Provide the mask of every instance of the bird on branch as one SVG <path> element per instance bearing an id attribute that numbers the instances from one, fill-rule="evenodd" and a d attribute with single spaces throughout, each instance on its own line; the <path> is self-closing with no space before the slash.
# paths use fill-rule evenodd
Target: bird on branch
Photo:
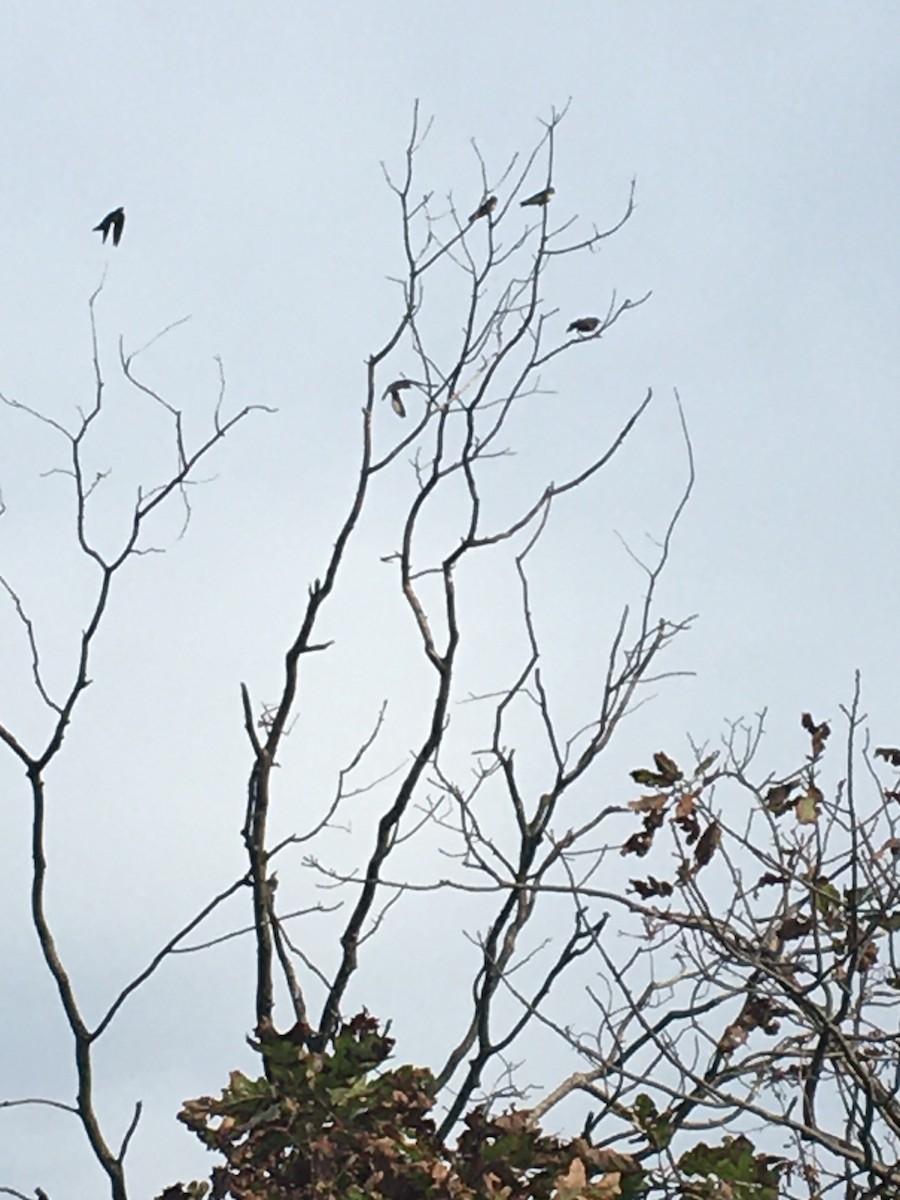
<path id="1" fill-rule="evenodd" d="M 593 333 L 601 323 L 599 318 L 591 316 L 576 319 L 567 327 L 567 332 L 575 331 L 581 333 Z"/>
<path id="2" fill-rule="evenodd" d="M 498 201 L 496 195 L 489 195 L 481 204 L 474 213 L 469 216 L 469 223 L 474 222 L 493 213 L 497 206 Z"/>
<path id="3" fill-rule="evenodd" d="M 124 207 L 120 207 L 108 213 L 91 231 L 101 232 L 103 243 L 106 243 L 108 235 L 112 232 L 113 245 L 118 246 L 122 236 L 125 220 Z"/>
<path id="4" fill-rule="evenodd" d="M 555 194 L 555 190 L 553 186 L 549 186 L 520 202 L 520 206 L 537 206 L 542 207 L 546 206 Z"/>

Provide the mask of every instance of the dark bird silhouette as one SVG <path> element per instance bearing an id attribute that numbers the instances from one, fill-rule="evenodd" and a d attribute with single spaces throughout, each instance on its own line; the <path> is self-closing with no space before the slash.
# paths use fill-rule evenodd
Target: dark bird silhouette
<path id="1" fill-rule="evenodd" d="M 407 379 L 399 379 L 389 384 L 382 396 L 382 400 L 390 394 L 392 410 L 401 418 L 406 417 L 406 410 L 399 392 L 414 387 L 414 382 Z"/>
<path id="2" fill-rule="evenodd" d="M 112 232 L 113 245 L 118 246 L 122 236 L 125 220 L 124 207 L 119 207 L 106 215 L 98 225 L 94 227 L 92 231 L 101 232 L 103 243 L 107 242 L 107 236 Z"/>
<path id="3" fill-rule="evenodd" d="M 498 201 L 496 196 L 490 194 L 481 204 L 474 213 L 469 216 L 469 224 L 479 219 L 490 215 L 496 209 Z"/>
<path id="4" fill-rule="evenodd" d="M 542 207 L 546 206 L 555 194 L 555 189 L 551 186 L 548 187 L 536 193 L 530 197 L 520 202 L 520 206 L 538 206 Z"/>
<path id="5" fill-rule="evenodd" d="M 576 331 L 580 333 L 591 333 L 595 331 L 600 324 L 600 319 L 596 317 L 590 316 L 576 319 L 567 327 L 567 332 Z"/>

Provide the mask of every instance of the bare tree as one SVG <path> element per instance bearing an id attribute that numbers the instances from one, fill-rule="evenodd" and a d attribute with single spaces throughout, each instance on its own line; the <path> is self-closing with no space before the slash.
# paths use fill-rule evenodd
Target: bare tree
<path id="1" fill-rule="evenodd" d="M 600 887 L 598 869 L 607 852 L 578 846 L 578 832 L 545 841 L 568 875 L 561 886 L 547 873 L 533 884 L 497 870 L 497 893 L 528 898 L 527 916 L 554 895 L 563 895 L 575 914 L 572 934 L 556 949 L 536 991 L 518 984 L 514 954 L 497 964 L 497 989 L 514 997 L 520 1018 L 491 1040 L 497 1013 L 484 984 L 519 930 L 500 942 L 475 981 L 468 1071 L 439 1123 L 430 1116 L 448 1078 L 418 1067 L 384 1067 L 393 1044 L 364 1013 L 340 1025 L 328 1049 L 313 1049 L 307 1027 L 260 1039 L 268 1076 L 255 1082 L 235 1072 L 221 1097 L 187 1101 L 180 1119 L 225 1160 L 212 1171 L 213 1196 L 395 1195 L 449 1197 L 580 1195 L 595 1200 L 652 1195 L 717 1200 L 733 1197 L 895 1197 L 898 1193 L 898 1070 L 897 863 L 900 853 L 896 816 L 900 747 L 860 744 L 859 680 L 852 704 L 842 712 L 847 734 L 837 773 L 826 765 L 831 723 L 801 714 L 808 750 L 789 770 L 755 775 L 765 720 L 731 725 L 723 751 L 698 750 L 690 770 L 661 750 L 630 774 L 643 793 L 618 811 L 640 824 L 614 851 L 618 857 L 645 859 L 650 870 L 623 886 Z M 490 1054 L 501 1054 L 531 1021 L 551 1030 L 561 1049 L 577 1053 L 582 1064 L 524 1108 L 515 1082 L 462 1112 L 457 1097 Z M 581 960 L 592 964 L 593 1030 L 581 1032 L 554 1017 L 547 1000 L 552 983 Z M 541 1125 L 563 1102 L 580 1099 L 580 1132 L 565 1139 L 542 1133 Z M 203 1195 L 206 1183 L 168 1188 L 164 1200 Z M 468 831 L 474 852 L 499 855 L 497 846 Z M 448 1138 L 455 1112 L 463 1118 L 455 1144 Z M 870 784 L 860 796 L 859 766 Z M 498 1114 L 498 1100 L 517 1102 Z"/>
<path id="2" fill-rule="evenodd" d="M 113 555 L 99 552 L 89 534 L 89 503 L 94 484 L 85 479 L 82 447 L 103 414 L 100 359 L 95 332 L 96 401 L 71 430 L 14 400 L 5 401 L 52 427 L 70 447 L 78 546 L 98 569 L 98 594 L 70 691 L 59 701 L 45 688 L 35 630 L 11 582 L 3 581 L 32 649 L 34 685 L 55 718 L 47 744 L 29 751 L 5 722 L 0 737 L 25 767 L 34 805 L 33 919 L 72 1036 L 78 1077 L 76 1113 L 116 1200 L 126 1196 L 124 1161 L 140 1117 L 139 1105 L 117 1146 L 102 1131 L 92 1099 L 92 1049 L 126 1002 L 223 900 L 250 885 L 253 915 L 246 928 L 255 945 L 255 1034 L 270 1085 L 277 1083 L 279 1047 L 290 1044 L 298 1054 L 325 1055 L 346 1030 L 352 990 L 366 967 L 366 944 L 400 905 L 428 891 L 478 897 L 484 925 L 473 938 L 472 1006 L 444 1017 L 455 1030 L 434 1073 L 434 1089 L 446 1099 L 435 1134 L 443 1142 L 467 1113 L 526 1096 L 512 1060 L 530 1029 L 555 1029 L 570 1050 L 587 1053 L 582 1040 L 546 1014 L 562 978 L 606 957 L 607 911 L 595 912 L 592 882 L 619 842 L 608 826 L 631 815 L 625 801 L 614 796 L 572 825 L 571 797 L 584 792 L 623 721 L 666 673 L 659 656 L 691 620 L 659 614 L 656 592 L 694 479 L 690 440 L 675 396 L 684 449 L 682 492 L 663 522 L 639 596 L 620 611 L 603 658 L 585 657 L 584 670 L 597 681 L 591 706 L 573 725 L 560 718 L 545 677 L 531 566 L 556 514 L 564 521 L 576 495 L 586 495 L 635 436 L 653 398 L 647 389 L 600 446 L 584 445 L 573 429 L 574 469 L 558 481 L 542 481 L 511 515 L 491 484 L 564 355 L 598 353 L 615 325 L 647 299 L 608 295 L 595 313 L 560 312 L 547 301 L 548 280 L 599 249 L 633 215 L 634 184 L 612 224 L 582 231 L 564 207 L 555 150 L 561 114 L 553 113 L 532 153 L 494 173 L 474 145 L 479 181 L 460 210 L 453 199 L 417 198 L 414 170 L 424 136 L 417 112 L 400 174 L 384 173 L 397 205 L 403 259 L 395 317 L 383 343 L 367 356 L 360 422 L 360 461 L 345 514 L 285 651 L 282 690 L 274 702 L 262 702 L 241 685 L 244 726 L 251 757 L 243 838 L 249 869 L 185 924 L 116 995 L 98 1024 L 87 1027 L 44 907 L 44 770 L 58 753 L 87 682 L 90 654 L 118 572 L 147 547 L 142 540 L 148 517 L 163 503 L 180 501 L 189 517 L 187 486 L 196 467 L 251 409 L 224 420 L 220 394 L 207 439 L 188 449 L 179 410 L 135 374 L 134 356 L 119 351 L 122 374 L 171 420 L 177 462 L 171 477 L 138 496 L 128 535 Z M 389 571 L 430 682 L 404 761 L 358 785 L 351 782 L 372 757 L 383 734 L 385 707 L 361 734 L 332 794 L 304 829 L 273 839 L 270 828 L 288 736 L 322 738 L 323 731 L 295 725 L 311 662 L 327 658 L 332 642 L 323 630 L 325 614 L 345 583 L 357 532 L 383 481 L 412 475 L 412 491 L 382 564 Z M 460 660 L 481 635 L 478 606 L 460 590 L 460 578 L 501 559 L 516 573 L 519 604 L 494 616 L 506 628 L 517 624 L 527 650 L 512 677 L 490 695 L 471 695 Z M 320 964 L 293 931 L 298 911 L 283 908 L 275 870 L 297 876 L 296 852 L 303 854 L 307 885 L 333 888 L 337 928 L 334 961 Z M 351 870 L 309 854 L 325 831 L 336 829 L 349 798 L 364 790 L 378 807 L 370 841 Z M 451 719 L 462 703 L 477 711 L 489 737 L 462 758 L 452 741 Z M 407 873 L 410 849 L 434 834 L 440 840 L 440 877 L 424 886 Z M 539 914 L 553 912 L 555 936 L 547 938 Z M 651 909 L 628 898 L 626 911 L 645 916 Z M 565 605 L 565 581 L 553 603 Z"/>
<path id="3" fill-rule="evenodd" d="M 896 787 L 877 778 L 876 761 L 900 770 L 900 748 L 860 746 L 859 682 L 845 716 L 847 741 L 839 772 L 824 778 L 831 723 L 801 715 L 807 753 L 792 765 L 752 776 L 763 742 L 763 721 L 730 727 L 723 752 L 694 747 L 690 759 L 656 750 L 578 824 L 566 802 L 596 767 L 618 727 L 659 673 L 657 656 L 687 623 L 655 616 L 657 585 L 694 476 L 688 439 L 686 489 L 669 520 L 636 612 L 623 611 L 602 675 L 596 709 L 571 729 L 559 719 L 542 673 L 542 652 L 528 569 L 552 509 L 590 481 L 624 445 L 650 400 L 639 403 L 616 437 L 563 483 L 549 485 L 511 521 L 492 525 L 482 490 L 501 436 L 543 366 L 584 338 L 599 338 L 631 304 L 612 302 L 603 318 L 574 318 L 561 342 L 548 343 L 549 317 L 539 305 L 539 284 L 552 257 L 591 249 L 602 234 L 578 242 L 550 224 L 555 120 L 540 148 L 549 163 L 542 190 L 531 199 L 541 216 L 513 251 L 532 245 L 531 268 L 485 299 L 487 273 L 514 261 L 499 248 L 501 225 L 534 167 L 534 158 L 514 178 L 510 201 L 493 200 L 504 188 L 484 174 L 482 202 L 444 238 L 427 202 L 412 205 L 413 135 L 404 179 L 393 184 L 400 205 L 407 259 L 403 316 L 384 348 L 371 356 L 358 492 L 322 582 L 314 585 L 299 638 L 291 646 L 282 701 L 258 738 L 247 689 L 244 708 L 255 757 L 245 832 L 256 890 L 257 1032 L 269 1085 L 251 1100 L 235 1088 L 185 1106 L 185 1123 L 228 1156 L 229 1170 L 213 1177 L 221 1195 L 237 1194 L 261 1163 L 253 1154 L 275 1130 L 286 1140 L 285 1162 L 266 1160 L 275 1195 L 304 1195 L 307 1178 L 341 1178 L 349 1163 L 366 1163 L 365 1194 L 390 1195 L 428 1179 L 434 1195 L 478 1195 L 505 1187 L 509 1194 L 612 1196 L 897 1196 L 900 1192 L 898 1160 L 897 877 Z M 291 841 L 265 848 L 270 775 L 296 697 L 303 652 L 316 648 L 313 630 L 372 480 L 406 446 L 414 447 L 415 491 L 391 562 L 434 679 L 421 737 L 387 797 L 364 867 L 348 872 L 307 864 L 351 896 L 335 969 L 312 976 L 293 954 L 273 898 L 267 868 Z M 394 1117 L 441 1103 L 435 1124 L 409 1130 L 427 1164 L 383 1163 L 379 1138 L 362 1130 L 352 1144 L 293 1132 L 293 1114 L 315 1112 L 317 1100 L 297 1086 L 289 1070 L 350 1036 L 367 1046 L 369 1070 L 382 1060 L 363 1017 L 344 1022 L 349 984 L 363 965 L 360 947 L 399 899 L 417 890 L 476 893 L 486 900 L 468 1009 L 453 1013 L 460 1034 L 428 1077 L 383 1074 L 398 1098 Z M 489 710 L 491 735 L 462 774 L 447 744 L 450 705 L 458 695 L 458 661 L 469 631 L 455 588 L 463 563 L 505 550 L 515 562 L 529 650 L 513 680 L 497 694 L 469 699 Z M 449 259 L 469 280 L 468 315 L 455 357 L 432 353 L 424 333 L 424 276 Z M 405 338 L 417 356 L 419 381 L 390 377 L 384 390 L 399 413 L 412 386 L 424 393 L 418 427 L 380 459 L 371 454 L 370 421 L 383 380 L 375 373 Z M 413 884 L 399 867 L 401 846 L 434 823 L 457 845 L 455 864 L 434 884 Z M 512 1056 L 526 1056 L 536 1029 L 582 1061 L 533 1103 Z M 461 476 L 465 507 L 443 553 L 419 557 L 416 534 L 427 508 Z M 581 1133 L 566 1142 L 542 1139 L 540 1122 L 579 1096 Z M 293 1003 L 293 1028 L 279 1035 L 273 1024 L 276 959 Z M 521 711 L 537 718 L 540 767 L 522 768 Z M 594 1007 L 590 1032 L 580 1032 L 567 1015 L 580 984 Z M 296 963 L 324 997 L 314 1019 Z M 487 247 L 472 253 L 472 226 L 484 221 Z M 636 859 L 646 866 L 627 885 L 618 872 Z M 858 793 L 861 762 L 873 784 L 864 802 Z M 342 1129 L 340 1107 L 326 1110 L 328 1128 Z M 537 915 L 550 906 L 552 937 Z M 371 749 L 379 724 L 352 765 Z"/>
<path id="4" fill-rule="evenodd" d="M 645 858 L 649 870 L 623 890 L 598 888 L 571 864 L 570 893 L 587 914 L 599 903 L 616 911 L 619 931 L 630 930 L 633 949 L 625 955 L 605 937 L 594 938 L 601 966 L 599 987 L 590 989 L 598 1018 L 590 1037 L 556 1025 L 558 1037 L 580 1053 L 586 1062 L 532 1108 L 536 1120 L 573 1092 L 588 1097 L 592 1108 L 584 1126 L 605 1146 L 644 1141 L 635 1158 L 651 1169 L 644 1179 L 662 1194 L 723 1195 L 722 1180 L 740 1185 L 739 1195 L 886 1196 L 898 1195 L 898 1068 L 900 1040 L 896 1001 L 900 840 L 894 810 L 899 793 L 877 776 L 878 759 L 895 771 L 900 765 L 900 749 L 859 744 L 864 723 L 857 679 L 853 702 L 843 713 L 847 735 L 838 772 L 827 772 L 826 754 L 832 724 L 801 714 L 809 752 L 787 770 L 753 772 L 762 753 L 765 717 L 730 725 L 723 751 L 696 750 L 694 768 L 683 771 L 674 758 L 657 751 L 653 766 L 631 772 L 645 793 L 628 804 L 642 825 L 622 843 L 621 855 Z M 862 765 L 871 780 L 865 799 L 860 796 L 858 773 Z"/>
<path id="5" fill-rule="evenodd" d="M 221 375 L 206 434 L 193 444 L 186 439 L 181 411 L 136 375 L 135 363 L 140 354 L 175 326 L 170 326 L 140 349 L 127 353 L 119 341 L 119 368 L 127 383 L 149 399 L 170 429 L 174 465 L 166 478 L 150 485 L 138 484 L 135 503 L 124 521 L 125 533 L 112 549 L 105 548 L 103 534 L 95 536 L 92 526 L 92 501 L 109 473 L 87 468 L 92 438 L 97 435 L 106 415 L 105 384 L 96 320 L 96 307 L 103 283 L 90 298 L 94 390 L 92 403 L 68 425 L 11 396 L 0 395 L 4 404 L 50 429 L 66 446 L 67 464 L 53 470 L 71 480 L 77 548 L 93 568 L 94 588 L 87 619 L 76 650 L 74 671 L 60 693 L 46 682 L 36 627 L 11 580 L 0 574 L 0 583 L 22 627 L 29 648 L 33 686 L 45 711 L 47 732 L 34 746 L 16 732 L 14 721 L 5 715 L 0 722 L 0 739 L 24 767 L 32 810 L 31 857 L 32 861 L 31 916 L 43 959 L 55 985 L 72 1040 L 77 1090 L 73 1102 L 36 1098 L 2 1100 L 0 1106 L 47 1105 L 76 1115 L 95 1156 L 108 1179 L 111 1195 L 122 1200 L 126 1195 L 124 1160 L 142 1113 L 138 1103 L 117 1145 L 103 1132 L 94 1103 L 94 1054 L 96 1045 L 130 995 L 155 972 L 170 953 L 219 904 L 240 886 L 240 881 L 215 898 L 159 951 L 136 977 L 125 983 L 96 1023 L 88 1024 L 78 1000 L 76 988 L 56 941 L 47 903 L 48 866 L 46 853 L 47 815 L 47 771 L 62 753 L 67 733 L 90 681 L 91 664 L 101 625 L 109 610 L 117 580 L 135 557 L 159 551 L 147 531 L 152 519 L 164 506 L 180 505 L 180 537 L 185 533 L 191 517 L 189 486 L 221 440 L 260 405 L 246 406 L 230 416 L 224 412 L 224 379 Z"/>

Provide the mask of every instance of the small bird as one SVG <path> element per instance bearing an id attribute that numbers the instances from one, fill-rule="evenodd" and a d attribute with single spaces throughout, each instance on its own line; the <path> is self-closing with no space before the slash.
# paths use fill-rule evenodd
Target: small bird
<path id="1" fill-rule="evenodd" d="M 580 333 L 591 333 L 595 331 L 600 324 L 600 319 L 593 316 L 589 316 L 576 319 L 567 327 L 567 332 L 576 331 Z"/>
<path id="2" fill-rule="evenodd" d="M 406 410 L 399 392 L 414 387 L 414 382 L 407 379 L 398 379 L 388 385 L 383 394 L 382 399 L 390 395 L 392 408 L 396 415 L 402 418 L 406 416 Z"/>
<path id="3" fill-rule="evenodd" d="M 124 207 L 119 207 L 106 215 L 98 225 L 94 227 L 92 231 L 101 232 L 103 243 L 107 242 L 107 236 L 112 232 L 113 245 L 118 246 L 122 236 L 125 220 Z"/>
<path id="4" fill-rule="evenodd" d="M 469 216 L 469 224 L 481 218 L 488 216 L 496 209 L 498 201 L 496 195 L 489 195 L 481 204 L 474 213 Z"/>
<path id="5" fill-rule="evenodd" d="M 536 193 L 530 197 L 520 202 L 520 206 L 537 206 L 542 207 L 546 206 L 555 194 L 555 188 L 549 185 L 548 187 Z"/>

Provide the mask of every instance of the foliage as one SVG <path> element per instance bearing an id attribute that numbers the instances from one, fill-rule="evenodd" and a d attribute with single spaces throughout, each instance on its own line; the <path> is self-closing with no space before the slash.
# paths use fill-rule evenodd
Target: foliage
<path id="1" fill-rule="evenodd" d="M 254 1081 L 235 1071 L 219 1099 L 204 1097 L 187 1102 L 178 1116 L 209 1149 L 224 1156 L 226 1164 L 213 1167 L 210 1183 L 175 1184 L 163 1191 L 157 1200 L 197 1200 L 209 1193 L 212 1200 L 436 1200 L 638 1200 L 650 1191 L 654 1179 L 644 1163 L 648 1153 L 666 1146 L 672 1131 L 647 1095 L 639 1096 L 633 1114 L 648 1143 L 644 1153 L 626 1153 L 593 1144 L 587 1132 L 566 1140 L 544 1134 L 529 1109 L 515 1109 L 493 1117 L 480 1105 L 468 1114 L 455 1148 L 441 1144 L 431 1112 L 435 1102 L 435 1079 L 428 1070 L 406 1066 L 381 1070 L 394 1045 L 365 1011 L 341 1028 L 329 1053 L 308 1050 L 303 1037 L 270 1035 L 259 1048 L 268 1073 Z M 678 1158 L 675 1173 L 683 1200 L 775 1200 L 783 1163 L 757 1151 L 748 1137 L 726 1137 L 718 1144 L 699 1143 Z"/>
<path id="2" fill-rule="evenodd" d="M 309 1051 L 294 1037 L 269 1036 L 260 1047 L 268 1074 L 254 1081 L 235 1071 L 219 1100 L 207 1097 L 187 1102 L 178 1116 L 209 1148 L 225 1155 L 226 1165 L 212 1168 L 212 1197 L 239 1200 L 407 1200 L 471 1200 L 479 1196 L 542 1200 L 579 1196 L 592 1200 L 639 1195 L 643 1174 L 633 1158 L 590 1146 L 583 1138 L 565 1142 L 542 1134 L 525 1110 L 491 1118 L 481 1107 L 470 1112 L 455 1150 L 449 1150 L 439 1141 L 431 1114 L 435 1099 L 435 1079 L 428 1070 L 405 1066 L 379 1071 L 391 1051 L 393 1040 L 378 1031 L 376 1022 L 364 1012 L 342 1027 L 329 1053 Z M 168 1187 L 159 1200 L 182 1200 L 204 1194 L 203 1183 Z"/>

